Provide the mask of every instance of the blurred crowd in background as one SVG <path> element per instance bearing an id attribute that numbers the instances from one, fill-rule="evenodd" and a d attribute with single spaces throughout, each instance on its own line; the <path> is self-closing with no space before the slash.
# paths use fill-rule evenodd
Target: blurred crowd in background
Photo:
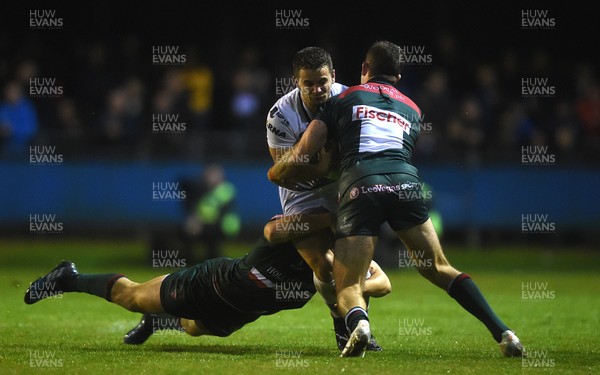
<path id="1" fill-rule="evenodd" d="M 153 64 L 152 47 L 134 33 L 117 39 L 80 39 L 60 49 L 49 48 L 42 39 L 33 36 L 0 62 L 0 82 L 2 86 L 2 100 L 0 104 L 0 136 L 1 158 L 5 160 L 22 160 L 27 157 L 30 145 L 51 145 L 71 159 L 108 158 L 140 160 L 173 158 L 198 161 L 203 159 L 259 161 L 269 160 L 265 137 L 265 119 L 270 106 L 290 88 L 292 53 L 306 45 L 289 46 L 285 49 L 273 49 L 267 45 L 240 43 L 216 50 L 202 44 L 173 44 L 184 63 Z M 516 50 L 500 49 L 493 55 L 478 56 L 477 51 L 463 49 L 451 32 L 440 32 L 434 43 L 423 45 L 431 60 L 428 64 L 407 64 L 398 87 L 419 105 L 424 115 L 422 133 L 415 155 L 421 162 L 454 162 L 474 165 L 504 162 L 518 163 L 523 146 L 546 146 L 558 163 L 594 163 L 599 160 L 600 138 L 600 83 L 596 66 L 588 62 L 577 63 L 558 61 L 546 49 L 532 49 L 526 54 Z M 339 81 L 347 85 L 358 84 L 359 59 L 350 61 L 334 45 L 325 44 L 332 54 Z M 59 95 L 31 95 L 31 77 L 54 78 L 49 88 L 60 88 Z M 527 78 L 539 78 L 537 95 L 523 95 Z M 162 130 L 152 126 L 158 121 L 162 123 Z M 367 46 L 360 46 L 360 55 Z"/>

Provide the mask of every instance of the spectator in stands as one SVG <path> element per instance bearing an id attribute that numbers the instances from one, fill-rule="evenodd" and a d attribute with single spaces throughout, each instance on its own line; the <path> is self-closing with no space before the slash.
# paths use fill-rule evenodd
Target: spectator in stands
<path id="1" fill-rule="evenodd" d="M 86 137 L 87 135 L 83 126 L 78 109 L 74 100 L 71 98 L 65 97 L 67 98 L 62 98 L 56 103 L 55 122 L 55 136 L 56 144 L 60 144 L 60 149 L 70 153 L 81 151 L 83 142 L 87 141 Z"/>
<path id="2" fill-rule="evenodd" d="M 182 78 L 186 89 L 188 93 L 188 99 L 187 103 L 190 114 L 191 126 L 191 131 L 204 130 L 211 126 L 212 116 L 213 94 L 213 71 L 201 57 L 196 49 L 190 49 L 186 55 L 187 59 L 185 66 L 182 72 Z"/>
<path id="3" fill-rule="evenodd" d="M 470 165 L 476 165 L 480 162 L 481 154 L 481 150 L 485 135 L 482 123 L 482 110 L 479 102 L 476 97 L 469 96 L 460 103 L 458 112 L 449 123 L 447 134 L 447 140 L 451 146 L 448 150 L 449 156 L 452 152 L 455 158 Z"/>
<path id="4" fill-rule="evenodd" d="M 12 80 L 6 84 L 3 92 L 4 96 L 0 106 L 0 137 L 3 157 L 24 157 L 29 151 L 29 147 L 34 142 L 39 129 L 37 113 L 35 106 L 24 93 L 24 88 L 18 81 Z"/>
<path id="5" fill-rule="evenodd" d="M 423 120 L 424 127 L 421 131 L 420 138 L 415 150 L 416 155 L 430 156 L 435 153 L 437 157 L 442 155 L 446 147 L 447 142 L 444 140 L 443 133 L 452 114 L 455 107 L 453 99 L 448 87 L 448 78 L 445 70 L 434 69 L 427 77 L 422 88 L 417 95 L 416 100 L 423 112 Z"/>
<path id="6" fill-rule="evenodd" d="M 141 95 L 141 88 L 135 81 L 131 81 L 124 86 L 115 88 L 110 91 L 107 98 L 106 108 L 99 119 L 98 128 L 100 139 L 105 146 L 109 146 L 109 152 L 122 155 L 125 153 L 131 155 L 131 151 L 135 151 L 135 146 L 138 142 L 138 125 L 141 108 L 141 100 L 136 96 Z"/>

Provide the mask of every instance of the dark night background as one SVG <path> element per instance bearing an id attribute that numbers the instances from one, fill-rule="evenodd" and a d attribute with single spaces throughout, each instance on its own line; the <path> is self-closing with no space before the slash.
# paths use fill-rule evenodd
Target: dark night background
<path id="1" fill-rule="evenodd" d="M 589 234 L 600 218 L 585 198 L 557 210 L 546 202 L 568 192 L 555 190 L 538 193 L 534 190 L 558 185 L 558 180 L 596 187 L 600 136 L 600 84 L 598 73 L 599 26 L 592 11 L 582 6 L 538 4 L 486 4 L 482 2 L 377 2 L 349 4 L 306 1 L 170 2 L 23 2 L 3 6 L 0 18 L 0 82 L 3 88 L 20 75 L 18 70 L 27 64 L 38 77 L 54 77 L 65 93 L 57 98 L 30 98 L 37 112 L 38 125 L 21 154 L 7 152 L 8 136 L 4 134 L 2 160 L 6 173 L 20 173 L 21 179 L 3 187 L 5 192 L 20 188 L 30 177 L 17 166 L 26 160 L 29 145 L 53 145 L 65 156 L 65 165 L 80 163 L 109 163 L 122 166 L 138 163 L 178 163 L 201 168 L 211 160 L 228 165 L 228 175 L 241 181 L 247 175 L 243 165 L 252 165 L 260 179 L 270 164 L 265 137 L 264 119 L 269 108 L 279 96 L 277 81 L 290 76 L 293 52 L 310 45 L 322 46 L 332 54 L 338 81 L 350 85 L 358 83 L 360 66 L 366 50 L 375 40 L 386 39 L 403 46 L 418 46 L 432 59 L 429 65 L 406 65 L 399 88 L 420 106 L 433 131 L 421 136 L 413 161 L 437 182 L 442 213 L 447 212 L 449 231 L 461 232 L 467 226 L 490 228 L 520 228 L 520 214 L 534 212 L 554 214 L 558 227 Z M 522 189 L 540 199 L 538 206 L 520 206 L 516 198 L 514 212 L 477 219 L 464 213 L 481 203 L 492 205 L 479 211 L 502 211 L 506 204 L 485 187 L 489 197 L 467 197 L 460 205 L 444 204 L 446 176 L 435 171 L 444 168 L 452 180 L 453 171 L 470 173 L 459 178 L 481 177 L 498 167 L 505 175 L 493 175 L 489 181 L 513 181 L 520 176 L 536 180 L 539 186 L 523 180 Z M 166 112 L 179 114 L 189 127 L 184 136 L 151 134 L 152 116 L 160 99 L 171 105 Z M 178 79 L 182 69 L 198 69 L 213 82 L 200 93 L 205 103 L 199 110 L 188 105 L 194 89 Z M 152 46 L 174 46 L 189 59 L 184 66 L 157 66 L 152 63 Z M 62 28 L 33 30 L 29 27 L 29 9 L 52 9 L 64 22 Z M 523 167 L 521 160 L 523 146 L 546 147 L 546 153 L 556 157 L 552 166 Z M 543 78 L 556 92 L 549 97 L 522 97 L 522 78 Z M 551 28 L 522 29 L 522 10 L 542 10 L 556 23 Z M 277 10 L 301 11 L 301 18 L 308 18 L 308 27 L 276 28 Z M 256 213 L 245 203 L 268 201 L 269 210 L 278 209 L 274 187 L 257 180 L 263 196 L 244 199 L 241 210 Z M 19 221 L 19 216 L 38 209 L 32 204 L 23 210 L 12 209 L 2 219 L 10 227 Z M 111 116 L 111 99 L 124 106 L 125 116 L 109 126 L 105 119 Z M 249 229 L 264 218 L 248 216 Z M 46 205 L 46 210 L 61 212 L 59 200 L 56 207 Z M 583 174 L 574 176 L 561 173 L 575 170 Z M 531 203 L 530 197 L 522 197 L 521 202 Z M 123 224 L 136 219 L 132 214 Z M 252 184 L 246 178 L 243 189 Z"/>

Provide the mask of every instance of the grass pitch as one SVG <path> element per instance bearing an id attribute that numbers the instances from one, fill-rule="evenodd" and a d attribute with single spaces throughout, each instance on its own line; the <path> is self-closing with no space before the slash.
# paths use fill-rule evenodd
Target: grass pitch
<path id="1" fill-rule="evenodd" d="M 93 296 L 71 293 L 30 306 L 23 303 L 23 296 L 29 282 L 48 271 L 64 258 L 75 261 L 81 273 L 123 272 L 136 281 L 143 281 L 171 271 L 167 269 L 154 269 L 142 264 L 145 246 L 142 241 L 119 242 L 82 240 L 51 240 L 47 239 L 0 240 L 0 374 L 293 374 L 297 373 L 334 374 L 600 374 L 600 303 L 598 290 L 600 258 L 595 252 L 575 249 L 558 252 L 536 249 L 492 249 L 484 251 L 460 251 L 447 248 L 446 253 L 453 265 L 472 276 L 498 314 L 519 336 L 530 353 L 527 359 L 503 358 L 486 328 L 442 291 L 430 284 L 412 269 L 384 268 L 392 280 L 393 292 L 384 298 L 372 300 L 370 314 L 373 333 L 385 351 L 376 353 L 368 352 L 365 358 L 339 359 L 328 312 L 318 295 L 305 308 L 263 317 L 227 338 L 205 337 L 189 337 L 175 331 L 162 331 L 140 347 L 121 344 L 123 335 L 139 321 L 140 316 Z M 227 253 L 237 257 L 250 247 L 239 244 L 228 248 Z"/>

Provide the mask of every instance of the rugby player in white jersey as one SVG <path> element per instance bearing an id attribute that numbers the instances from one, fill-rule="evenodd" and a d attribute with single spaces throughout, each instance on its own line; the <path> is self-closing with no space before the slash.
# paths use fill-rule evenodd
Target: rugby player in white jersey
<path id="1" fill-rule="evenodd" d="M 301 137 L 307 126 L 316 114 L 319 107 L 328 99 L 342 92 L 348 87 L 335 82 L 335 74 L 330 54 L 320 47 L 307 47 L 295 53 L 292 61 L 293 73 L 297 87 L 279 99 L 268 112 L 266 124 L 267 143 L 274 162 L 280 159 Z M 335 286 L 333 282 L 331 261 L 325 255 L 328 249 L 323 244 L 329 242 L 322 237 L 328 232 L 322 231 L 320 233 L 307 235 L 296 243 L 300 254 L 314 271 L 315 286 L 329 307 L 333 318 L 337 344 L 341 351 L 344 347 L 348 336 L 343 319 L 337 312 Z M 286 187 L 279 187 L 279 195 L 284 217 L 293 217 L 290 215 L 321 212 L 325 210 L 336 215 L 338 206 L 337 191 L 337 183 L 333 178 L 323 177 Z M 282 222 L 282 227 L 304 231 L 308 229 L 301 223 Z M 371 340 L 367 349 L 376 351 L 381 349 L 375 340 Z M 321 153 L 322 157 L 330 156 Z"/>

